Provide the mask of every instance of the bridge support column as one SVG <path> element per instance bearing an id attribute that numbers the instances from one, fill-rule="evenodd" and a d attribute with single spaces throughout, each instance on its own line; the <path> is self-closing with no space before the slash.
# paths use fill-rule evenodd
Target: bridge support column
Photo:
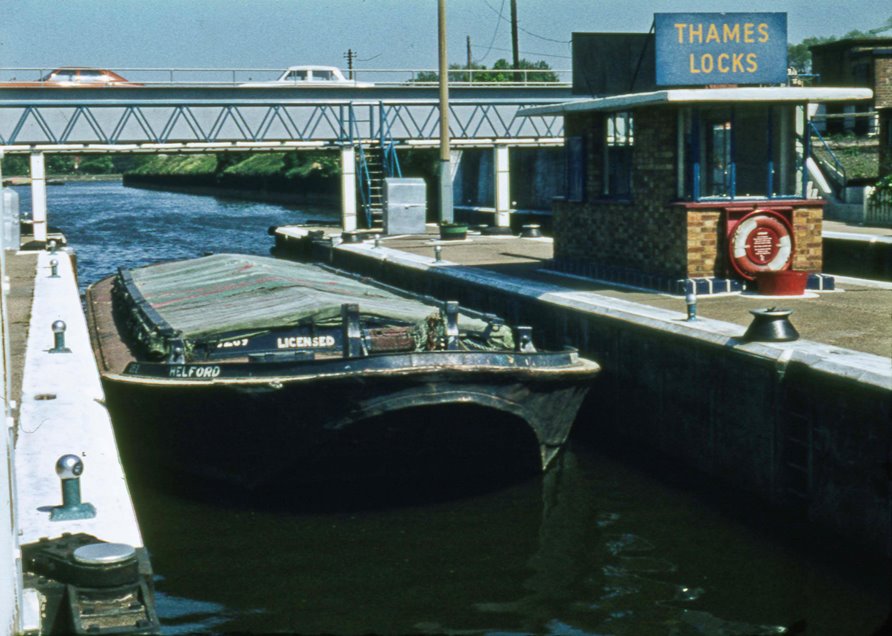
<path id="1" fill-rule="evenodd" d="M 41 152 L 32 152 L 30 156 L 30 169 L 32 196 L 32 210 L 33 232 L 34 241 L 38 243 L 47 243 L 47 207 L 46 186 L 45 155 Z"/>
<path id="2" fill-rule="evenodd" d="M 343 231 L 351 231 L 357 229 L 356 181 L 356 165 L 355 148 L 351 146 L 342 146 L 341 151 L 341 222 Z"/>
<path id="3" fill-rule="evenodd" d="M 510 212 L 511 208 L 510 189 L 509 147 L 505 145 L 498 145 L 493 148 L 493 167 L 494 171 L 493 180 L 494 205 L 495 209 L 495 226 L 500 227 L 510 227 Z"/>

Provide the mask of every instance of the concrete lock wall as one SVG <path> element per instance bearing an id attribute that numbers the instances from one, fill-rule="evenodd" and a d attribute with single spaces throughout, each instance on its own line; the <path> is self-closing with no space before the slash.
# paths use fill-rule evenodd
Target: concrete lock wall
<path id="1" fill-rule="evenodd" d="M 656 451 L 715 480 L 755 494 L 771 505 L 808 518 L 821 527 L 846 538 L 852 544 L 886 556 L 892 555 L 890 540 L 892 513 L 892 438 L 889 387 L 828 368 L 818 353 L 810 357 L 808 343 L 794 355 L 781 344 L 745 344 L 734 337 L 698 334 L 610 310 L 596 314 L 549 303 L 505 284 L 503 288 L 479 285 L 446 272 L 463 268 L 405 267 L 388 258 L 376 260 L 356 252 L 335 249 L 330 256 L 334 265 L 402 287 L 501 315 L 512 324 L 532 324 L 538 345 L 554 348 L 570 344 L 601 364 L 604 370 L 576 424 L 577 433 L 596 441 L 610 435 Z"/>

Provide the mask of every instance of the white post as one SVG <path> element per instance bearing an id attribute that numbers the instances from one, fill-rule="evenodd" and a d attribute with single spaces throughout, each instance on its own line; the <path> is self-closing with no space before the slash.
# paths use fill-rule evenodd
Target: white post
<path id="1" fill-rule="evenodd" d="M 805 147 L 803 141 L 807 132 L 807 111 L 805 105 L 797 105 L 795 108 L 795 152 L 797 160 L 796 179 L 796 186 L 794 192 L 804 199 L 808 198 L 808 193 L 804 187 L 804 182 L 806 166 L 806 159 L 804 151 Z"/>
<path id="2" fill-rule="evenodd" d="M 496 145 L 493 150 L 493 166 L 494 170 L 493 183 L 494 192 L 495 224 L 499 227 L 510 227 L 510 212 L 511 208 L 510 189 L 509 149 L 507 145 Z"/>
<path id="3" fill-rule="evenodd" d="M 22 597 L 23 582 L 20 563 L 17 559 L 18 551 L 18 522 L 15 513 L 16 501 L 14 495 L 13 473 L 15 428 L 12 415 L 11 392 L 11 367 L 9 325 L 7 305 L 8 286 L 5 253 L 8 246 L 1 244 L 4 238 L 0 237 L 0 345 L 3 370 L 3 407 L 0 411 L 1 422 L 0 427 L 0 509 L 5 520 L 0 526 L 0 569 L 10 582 L 0 596 L 0 629 L 5 633 L 19 633 L 21 612 L 16 611 L 23 606 Z M 0 169 L 0 219 L 5 216 L 2 192 L 2 169 Z M 4 153 L 0 148 L 0 163 Z"/>
<path id="4" fill-rule="evenodd" d="M 45 161 L 45 155 L 41 152 L 32 152 L 30 156 L 30 166 L 32 197 L 32 216 L 34 241 L 40 243 L 47 243 L 47 207 Z"/>
<path id="5" fill-rule="evenodd" d="M 357 229 L 356 183 L 356 169 L 355 148 L 351 146 L 343 146 L 341 150 L 341 207 L 342 213 L 341 218 L 342 228 L 345 232 Z"/>

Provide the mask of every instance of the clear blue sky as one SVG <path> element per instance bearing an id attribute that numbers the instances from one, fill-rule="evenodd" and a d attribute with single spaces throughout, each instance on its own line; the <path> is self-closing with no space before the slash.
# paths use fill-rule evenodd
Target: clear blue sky
<path id="1" fill-rule="evenodd" d="M 0 22 L 0 67 L 48 67 L 78 65 L 112 68 L 173 67 L 278 68 L 296 64 L 329 64 L 345 67 L 344 53 L 351 48 L 357 52 L 356 68 L 434 68 L 437 64 L 437 0 L 2 0 L 3 18 Z M 840 36 L 853 29 L 866 30 L 880 26 L 892 15 L 892 5 L 886 0 L 686 0 L 517 0 L 522 56 L 532 60 L 543 59 L 556 69 L 569 69 L 571 32 L 622 31 L 643 32 L 649 29 L 654 12 L 782 11 L 788 13 L 788 39 L 792 44 L 810 36 Z M 471 36 L 473 61 L 490 65 L 500 57 L 510 59 L 510 0 L 447 0 L 449 62 L 464 63 L 466 54 L 466 36 Z"/>

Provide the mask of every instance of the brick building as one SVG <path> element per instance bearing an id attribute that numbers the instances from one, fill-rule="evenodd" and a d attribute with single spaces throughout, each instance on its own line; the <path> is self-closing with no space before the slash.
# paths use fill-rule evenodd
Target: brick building
<path id="1" fill-rule="evenodd" d="M 833 281 L 821 276 L 823 200 L 813 195 L 807 137 L 804 133 L 809 104 L 868 101 L 873 93 L 865 88 L 779 87 L 671 89 L 587 99 L 528 109 L 527 114 L 562 114 L 565 118 L 567 181 L 565 195 L 553 202 L 555 266 L 566 271 L 678 293 L 695 285 L 698 293 L 738 290 L 762 271 L 793 269 L 811 272 L 809 287 L 824 288 Z"/>

